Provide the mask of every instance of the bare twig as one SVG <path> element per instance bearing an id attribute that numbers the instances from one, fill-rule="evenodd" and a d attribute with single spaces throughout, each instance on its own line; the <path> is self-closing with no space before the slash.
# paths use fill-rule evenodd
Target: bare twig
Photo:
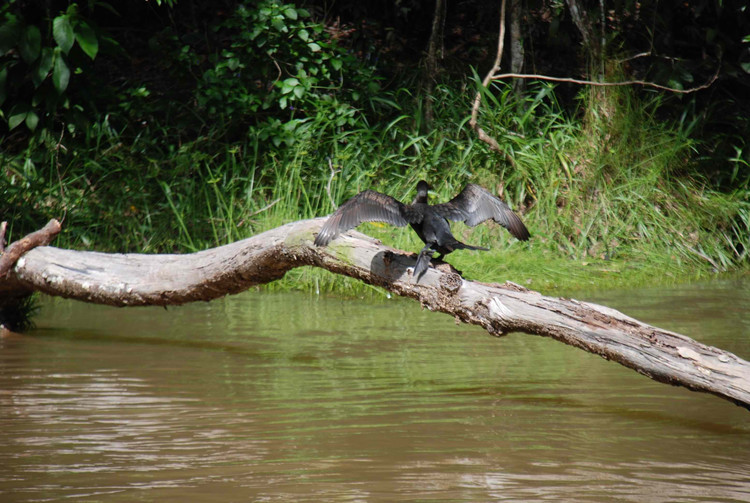
<path id="1" fill-rule="evenodd" d="M 644 57 L 647 57 L 652 55 L 651 51 L 646 51 L 621 59 L 617 60 L 618 64 Z"/>
<path id="2" fill-rule="evenodd" d="M 278 74 L 274 82 L 273 82 L 267 87 L 270 91 L 276 83 L 280 80 L 283 74 L 281 67 L 275 59 L 272 59 L 273 64 L 275 65 L 278 71 Z"/>
<path id="3" fill-rule="evenodd" d="M 61 218 L 61 225 L 64 223 L 67 215 L 67 207 L 65 189 L 65 184 L 63 183 L 60 171 L 60 163 L 59 158 L 61 149 L 65 154 L 69 150 L 62 144 L 65 128 L 63 127 L 58 141 L 54 148 L 55 154 L 55 167 L 59 183 L 60 191 L 60 199 L 63 204 L 63 214 Z"/>
<path id="4" fill-rule="evenodd" d="M 680 94 L 689 94 L 710 87 L 718 78 L 720 71 L 720 66 L 711 79 L 699 86 L 687 89 L 678 89 L 642 80 L 632 80 L 616 82 L 601 82 L 563 77 L 557 77 L 535 74 L 508 73 L 498 74 L 503 53 L 505 29 L 506 0 L 502 0 L 501 6 L 500 25 L 496 58 L 493 66 L 482 81 L 482 85 L 484 89 L 493 81 L 510 78 L 533 79 L 604 87 L 641 85 Z M 502 153 L 511 165 L 515 167 L 515 162 L 509 154 L 503 151 L 498 142 L 479 126 L 478 121 L 479 108 L 481 104 L 482 89 L 476 93 L 473 103 L 469 123 L 476 132 L 480 140 L 488 144 L 491 150 Z M 633 56 L 633 58 L 649 55 L 650 51 Z"/>
<path id="5" fill-rule="evenodd" d="M 601 82 L 577 79 L 566 77 L 557 77 L 535 74 L 528 74 L 506 73 L 492 76 L 491 80 L 500 80 L 508 78 L 514 78 L 533 79 L 558 82 L 571 83 L 583 85 L 598 86 L 604 87 L 621 86 L 640 85 L 681 94 L 689 94 L 709 87 L 717 80 L 720 68 L 717 71 L 710 80 L 699 86 L 687 89 L 677 89 L 647 81 L 639 80 L 633 80 L 613 82 Z"/>
<path id="6" fill-rule="evenodd" d="M 260 213 L 272 207 L 280 201 L 280 198 L 277 198 L 277 199 L 273 201 L 267 205 L 262 208 L 257 210 L 249 215 L 247 217 L 251 217 Z"/>
<path id="7" fill-rule="evenodd" d="M 327 183 L 326 189 L 329 199 L 334 210 L 336 210 L 338 207 L 334 200 L 332 196 L 331 189 L 331 185 L 334 178 L 337 173 L 341 172 L 341 169 L 334 170 L 331 160 L 329 156 L 328 162 L 331 174 Z"/>
<path id="8" fill-rule="evenodd" d="M 473 103 L 471 117 L 469 121 L 470 126 L 474 129 L 480 139 L 489 145 L 492 150 L 500 153 L 504 153 L 505 157 L 511 165 L 515 166 L 513 159 L 506 153 L 501 148 L 498 142 L 484 131 L 482 127 L 477 122 L 482 92 L 481 90 L 476 93 Z M 482 83 L 482 87 L 486 88 L 499 70 L 504 46 L 505 24 L 506 0 L 502 0 L 501 7 L 499 35 L 498 38 L 498 47 L 495 61 L 492 68 L 485 77 Z"/>
<path id="9" fill-rule="evenodd" d="M 700 250 L 686 245 L 686 249 L 697 255 L 699 257 L 705 260 L 710 263 L 717 272 L 723 272 L 726 270 L 721 267 L 711 258 Z"/>
<path id="10" fill-rule="evenodd" d="M 0 225 L 0 255 L 4 253 L 6 241 L 5 240 L 5 236 L 7 228 L 7 221 L 3 221 Z"/>

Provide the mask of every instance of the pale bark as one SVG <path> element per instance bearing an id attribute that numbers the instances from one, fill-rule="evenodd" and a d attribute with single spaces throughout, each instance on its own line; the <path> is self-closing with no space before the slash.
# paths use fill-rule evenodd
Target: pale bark
<path id="1" fill-rule="evenodd" d="M 588 47 L 595 41 L 595 37 L 593 35 L 593 28 L 586 11 L 583 7 L 578 4 L 578 0 L 566 0 L 572 19 L 582 37 L 584 46 Z"/>
<path id="2" fill-rule="evenodd" d="M 510 45 L 510 68 L 512 73 L 522 73 L 524 61 L 524 54 L 525 54 L 521 29 L 521 23 L 523 16 L 523 4 L 521 0 L 511 0 L 509 37 Z M 519 93 L 523 91 L 525 87 L 525 79 L 517 79 L 513 81 L 513 88 L 514 92 Z"/>
<path id="3" fill-rule="evenodd" d="M 185 255 L 112 254 L 70 250 L 44 246 L 29 250 L 0 281 L 0 299 L 17 298 L 35 291 L 82 301 L 116 306 L 173 305 L 199 300 L 207 301 L 281 278 L 287 271 L 300 266 L 316 266 L 382 287 L 396 294 L 417 299 L 423 307 L 453 315 L 456 320 L 484 327 L 490 334 L 498 336 L 511 332 L 521 332 L 549 337 L 617 362 L 657 381 L 714 394 L 750 409 L 750 364 L 731 353 L 699 343 L 685 336 L 648 325 L 607 307 L 576 300 L 548 297 L 511 283 L 489 284 L 464 280 L 447 263 L 428 270 L 417 284 L 411 274 L 416 256 L 386 246 L 358 232 L 346 233 L 321 249 L 312 244 L 324 218 L 294 222 L 232 244 Z"/>
<path id="4" fill-rule="evenodd" d="M 433 94 L 440 70 L 440 65 L 439 61 L 443 59 L 443 52 L 444 30 L 446 11 L 446 0 L 436 0 L 431 30 L 425 62 L 425 68 L 422 76 L 423 80 L 422 87 L 425 95 L 424 108 L 425 125 L 427 130 L 431 130 L 434 119 L 433 103 L 434 101 Z"/>
<path id="5" fill-rule="evenodd" d="M 503 151 L 496 139 L 489 135 L 478 123 L 479 110 L 482 99 L 482 92 L 481 90 L 476 93 L 473 102 L 469 124 L 476 133 L 479 139 L 487 144 L 491 150 L 500 153 L 504 153 L 506 159 L 512 166 L 516 166 L 514 160 L 508 153 Z M 491 82 L 494 76 L 499 72 L 504 48 L 506 5 L 506 0 L 501 1 L 500 23 L 498 41 L 498 46 L 495 60 L 493 66 L 484 78 L 482 82 L 482 87 L 486 89 Z"/>

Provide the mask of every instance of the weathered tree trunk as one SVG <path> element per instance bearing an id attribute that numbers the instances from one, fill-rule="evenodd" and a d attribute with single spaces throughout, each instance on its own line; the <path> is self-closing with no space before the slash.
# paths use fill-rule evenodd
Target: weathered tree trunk
<path id="1" fill-rule="evenodd" d="M 584 46 L 588 47 L 595 43 L 596 39 L 593 33 L 593 27 L 585 8 L 579 4 L 578 0 L 566 0 L 572 19 L 582 37 Z"/>
<path id="2" fill-rule="evenodd" d="M 443 57 L 444 28 L 446 13 L 446 0 L 436 0 L 427 52 L 424 65 L 424 70 L 422 76 L 423 81 L 422 88 L 425 94 L 424 105 L 424 111 L 425 127 L 427 131 L 431 130 L 434 120 L 434 115 L 433 106 L 434 100 L 433 96 L 436 82 L 440 71 L 440 61 Z"/>
<path id="3" fill-rule="evenodd" d="M 511 0 L 510 17 L 510 28 L 509 32 L 510 44 L 510 67 L 511 73 L 522 73 L 523 69 L 525 50 L 524 52 L 523 40 L 521 30 L 521 23 L 523 16 L 523 4 L 522 0 Z M 515 79 L 512 84 L 514 92 L 521 93 L 525 88 L 525 79 Z"/>
<path id="4" fill-rule="evenodd" d="M 342 235 L 324 248 L 315 247 L 312 242 L 324 219 L 315 219 L 291 223 L 236 243 L 185 255 L 112 254 L 69 250 L 45 246 L 32 249 L 19 259 L 5 277 L 0 278 L 0 299 L 17 298 L 35 291 L 89 302 L 119 306 L 180 304 L 198 300 L 206 301 L 278 279 L 292 268 L 308 265 L 319 267 L 382 287 L 396 294 L 416 299 L 426 308 L 447 313 L 464 322 L 482 326 L 491 334 L 499 336 L 512 331 L 546 336 L 615 361 L 655 380 L 713 394 L 750 409 L 750 363 L 722 350 L 702 344 L 682 335 L 647 325 L 610 308 L 576 300 L 547 297 L 514 284 L 489 284 L 463 280 L 447 263 L 429 269 L 417 284 L 411 274 L 415 256 L 386 246 L 360 233 Z"/>
<path id="5" fill-rule="evenodd" d="M 604 8 L 603 1 L 600 0 L 599 10 L 600 18 L 599 29 L 600 27 L 600 37 L 596 37 L 596 28 L 595 23 L 591 18 L 591 14 L 582 3 L 580 0 L 566 0 L 571 17 L 578 30 L 581 35 L 584 49 L 586 50 L 594 68 L 601 70 L 604 63 L 605 49 L 606 40 L 604 32 L 605 27 L 604 22 Z M 604 79 L 603 71 L 599 78 Z"/>

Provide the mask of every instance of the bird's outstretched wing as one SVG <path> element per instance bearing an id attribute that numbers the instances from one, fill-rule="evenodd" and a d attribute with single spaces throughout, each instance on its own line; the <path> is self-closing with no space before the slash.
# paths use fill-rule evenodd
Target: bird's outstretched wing
<path id="1" fill-rule="evenodd" d="M 521 220 L 510 208 L 507 204 L 482 187 L 474 184 L 468 184 L 462 191 L 449 202 L 432 206 L 438 214 L 449 220 L 462 221 L 472 227 L 489 219 L 493 220 L 507 229 L 516 238 L 523 241 L 528 240 L 530 235 L 528 230 Z"/>
<path id="2" fill-rule="evenodd" d="M 390 196 L 371 190 L 366 190 L 354 196 L 338 208 L 328 219 L 319 232 L 313 243 L 317 246 L 325 246 L 340 234 L 355 227 L 364 222 L 375 221 L 383 222 L 401 227 L 411 223 L 417 223 L 421 221 L 422 215 Z"/>

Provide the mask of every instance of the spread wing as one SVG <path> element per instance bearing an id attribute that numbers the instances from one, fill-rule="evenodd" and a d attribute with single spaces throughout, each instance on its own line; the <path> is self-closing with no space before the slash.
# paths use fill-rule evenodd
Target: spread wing
<path id="1" fill-rule="evenodd" d="M 313 243 L 317 246 L 325 246 L 340 234 L 355 227 L 364 222 L 375 221 L 383 222 L 401 227 L 411 223 L 418 223 L 422 218 L 420 214 L 392 197 L 372 190 L 366 190 L 354 196 L 338 208 L 328 219 L 319 232 Z"/>
<path id="2" fill-rule="evenodd" d="M 462 221 L 473 227 L 489 219 L 493 220 L 507 229 L 516 238 L 523 241 L 528 240 L 530 235 L 528 230 L 521 220 L 510 208 L 507 204 L 482 187 L 474 184 L 468 184 L 462 191 L 449 202 L 433 206 L 436 212 L 447 219 L 455 221 Z"/>

